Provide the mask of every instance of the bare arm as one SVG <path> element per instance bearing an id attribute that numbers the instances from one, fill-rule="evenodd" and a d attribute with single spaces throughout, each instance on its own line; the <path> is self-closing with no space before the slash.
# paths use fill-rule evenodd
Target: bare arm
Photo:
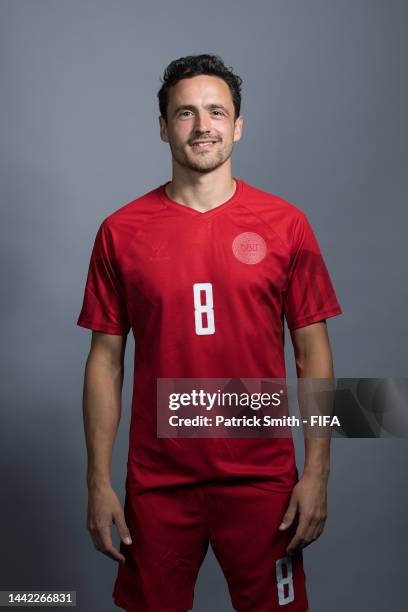
<path id="1" fill-rule="evenodd" d="M 292 330 L 292 340 L 294 348 L 297 372 L 298 378 L 312 378 L 333 379 L 334 375 L 332 354 L 327 329 L 326 322 L 320 322 L 315 324 L 298 329 Z M 305 437 L 305 458 L 304 473 L 328 478 L 330 470 L 330 437 Z"/>
<path id="2" fill-rule="evenodd" d="M 110 484 L 110 470 L 113 446 L 121 415 L 121 396 L 123 380 L 123 363 L 126 339 L 122 336 L 97 332 L 92 332 L 91 348 L 87 360 L 85 370 L 83 400 L 83 409 L 84 425 L 88 457 L 87 480 L 88 487 L 93 485 Z"/>
<path id="3" fill-rule="evenodd" d="M 88 461 L 87 469 L 88 505 L 87 527 L 96 548 L 115 560 L 125 561 L 123 555 L 113 546 L 111 538 L 111 524 L 116 523 L 121 539 L 126 543 L 130 536 L 119 499 L 112 488 L 110 473 L 113 447 L 121 415 L 121 397 L 123 381 L 126 337 L 93 331 L 90 351 L 86 362 L 83 395 L 83 415 Z"/>
<path id="4" fill-rule="evenodd" d="M 327 483 L 330 471 L 330 436 L 323 437 L 305 437 L 305 461 L 303 475 L 293 490 L 290 502 L 280 528 L 285 530 L 292 522 L 299 511 L 299 521 L 296 534 L 289 545 L 287 551 L 293 553 L 317 539 L 322 533 L 327 515 Z M 293 344 L 298 378 L 311 378 L 334 379 L 332 354 L 325 320 L 292 331 L 291 336 Z"/>

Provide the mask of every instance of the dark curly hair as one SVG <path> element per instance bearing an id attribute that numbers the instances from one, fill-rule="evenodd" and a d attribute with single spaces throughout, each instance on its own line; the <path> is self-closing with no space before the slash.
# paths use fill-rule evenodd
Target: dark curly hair
<path id="1" fill-rule="evenodd" d="M 239 116 L 241 104 L 241 87 L 242 79 L 238 75 L 234 74 L 231 67 L 226 67 L 222 59 L 218 56 L 214 54 L 201 54 L 182 57 L 173 61 L 167 66 L 161 79 L 162 85 L 158 93 L 159 107 L 161 115 L 167 123 L 167 110 L 170 88 L 178 83 L 181 79 L 193 77 L 199 75 L 207 75 L 220 77 L 226 82 L 229 87 L 234 105 L 235 112 L 234 120 Z"/>

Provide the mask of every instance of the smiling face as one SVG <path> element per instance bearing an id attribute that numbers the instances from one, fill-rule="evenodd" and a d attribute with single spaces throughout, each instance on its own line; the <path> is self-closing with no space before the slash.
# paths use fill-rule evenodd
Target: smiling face
<path id="1" fill-rule="evenodd" d="M 218 167 L 231 157 L 234 142 L 241 138 L 243 117 L 239 116 L 234 122 L 234 106 L 230 90 L 226 82 L 219 77 L 203 75 L 183 79 L 170 89 L 167 110 L 167 123 L 160 116 L 160 135 L 162 140 L 169 143 L 174 161 L 183 167 L 199 172 L 210 172 Z"/>

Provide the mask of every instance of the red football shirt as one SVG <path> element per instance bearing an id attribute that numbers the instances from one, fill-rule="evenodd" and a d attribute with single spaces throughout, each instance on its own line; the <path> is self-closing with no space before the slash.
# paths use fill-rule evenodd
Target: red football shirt
<path id="1" fill-rule="evenodd" d="M 266 479 L 275 491 L 290 491 L 298 479 L 292 438 L 158 438 L 156 427 L 156 378 L 285 378 L 284 341 L 284 316 L 290 329 L 298 328 L 342 313 L 328 272 L 309 222 L 302 211 L 282 198 L 260 190 L 235 177 L 236 191 L 230 199 L 206 212 L 199 212 L 169 198 L 165 192 L 166 183 L 125 205 L 104 219 L 97 233 L 90 261 L 82 309 L 77 324 L 96 331 L 125 335 L 132 329 L 135 340 L 134 378 L 128 461 L 127 483 L 139 492 L 152 488 L 231 478 Z"/>

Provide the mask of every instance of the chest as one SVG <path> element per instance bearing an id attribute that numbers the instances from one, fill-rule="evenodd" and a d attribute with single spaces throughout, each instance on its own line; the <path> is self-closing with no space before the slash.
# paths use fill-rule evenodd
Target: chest
<path id="1" fill-rule="evenodd" d="M 249 223 L 221 223 L 218 219 L 207 222 L 191 219 L 184 223 L 150 224 L 136 234 L 134 240 L 130 241 L 121 263 L 121 268 L 128 304 L 143 304 L 144 309 L 190 311 L 192 304 L 195 309 L 213 308 L 214 304 L 219 307 L 232 309 L 243 304 L 250 310 L 255 304 L 278 301 L 285 285 L 288 266 L 288 256 L 279 241 L 256 219 Z"/>

